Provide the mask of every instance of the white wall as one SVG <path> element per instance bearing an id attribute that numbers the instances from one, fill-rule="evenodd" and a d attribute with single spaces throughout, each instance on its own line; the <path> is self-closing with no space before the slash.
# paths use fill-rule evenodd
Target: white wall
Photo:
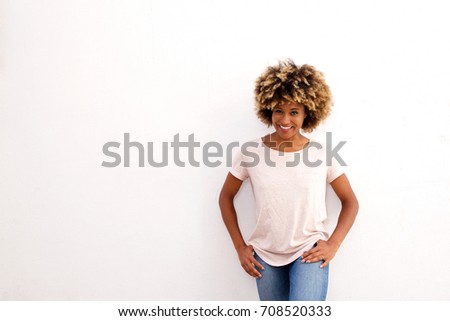
<path id="1" fill-rule="evenodd" d="M 178 133 L 184 141 L 192 132 L 202 145 L 212 140 L 224 144 L 252 139 L 270 131 L 253 115 L 253 81 L 268 65 L 289 57 L 299 64 L 309 63 L 324 71 L 336 99 L 333 115 L 312 135 L 322 138 L 327 130 L 333 132 L 333 139 L 348 141 L 341 154 L 349 165 L 347 173 L 360 201 L 360 212 L 356 223 L 331 265 L 329 300 L 353 300 L 450 299 L 450 233 L 450 164 L 450 96 L 449 85 L 450 75 L 448 31 L 450 26 L 443 1 L 191 1 L 58 1 L 1 1 L 0 192 L 0 300 L 256 300 L 256 284 L 241 268 L 221 218 L 216 199 L 228 169 L 225 164 L 215 168 L 170 165 L 164 168 L 138 167 L 136 154 L 131 167 L 102 168 L 101 162 L 111 160 L 102 153 L 103 144 L 110 141 L 123 142 L 124 132 L 137 142 L 155 142 L 155 148 Z M 255 217 L 250 185 L 245 183 L 236 203 L 245 236 L 249 234 Z M 338 209 L 334 193 L 328 193 L 331 228 L 335 221 Z"/>

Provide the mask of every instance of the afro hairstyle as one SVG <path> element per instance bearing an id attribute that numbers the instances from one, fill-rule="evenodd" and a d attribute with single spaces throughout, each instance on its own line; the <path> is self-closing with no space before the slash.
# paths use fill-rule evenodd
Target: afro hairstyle
<path id="1" fill-rule="evenodd" d="M 277 65 L 268 67 L 260 76 L 256 81 L 254 93 L 255 97 L 256 112 L 259 119 L 268 126 L 272 126 L 272 112 L 275 107 L 288 102 L 303 104 L 307 115 L 303 123 L 302 128 L 305 132 L 310 132 L 316 128 L 330 113 L 333 100 L 331 92 L 325 81 L 324 74 L 317 70 L 313 66 L 305 64 L 299 67 L 290 59 L 284 61 L 280 61 Z"/>

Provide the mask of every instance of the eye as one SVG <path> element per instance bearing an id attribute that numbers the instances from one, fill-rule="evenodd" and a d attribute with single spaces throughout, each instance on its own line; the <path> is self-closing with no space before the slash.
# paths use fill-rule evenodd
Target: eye
<path id="1" fill-rule="evenodd" d="M 298 111 L 293 111 L 292 110 L 291 115 L 298 115 Z"/>
<path id="2" fill-rule="evenodd" d="M 274 112 L 277 113 L 282 113 L 282 110 L 278 109 L 275 109 Z"/>

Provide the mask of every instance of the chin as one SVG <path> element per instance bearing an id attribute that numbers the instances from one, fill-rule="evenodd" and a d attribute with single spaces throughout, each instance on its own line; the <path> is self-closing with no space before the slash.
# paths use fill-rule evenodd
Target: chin
<path id="1" fill-rule="evenodd" d="M 296 135 L 296 132 L 290 133 L 283 133 L 279 131 L 277 131 L 278 135 L 278 136 L 284 140 L 289 140 L 293 139 Z"/>

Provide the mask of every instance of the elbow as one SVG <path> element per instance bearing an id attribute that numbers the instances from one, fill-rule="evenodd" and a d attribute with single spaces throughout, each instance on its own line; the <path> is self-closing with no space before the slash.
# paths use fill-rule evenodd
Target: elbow
<path id="1" fill-rule="evenodd" d="M 218 202 L 220 208 L 223 209 L 223 208 L 228 201 L 229 203 L 229 198 L 224 190 L 222 189 L 219 195 Z"/>
<path id="2" fill-rule="evenodd" d="M 223 193 L 224 195 L 223 191 L 224 190 L 222 190 L 219 195 L 218 202 L 219 207 L 222 208 L 223 204 L 223 197 L 224 199 Z"/>
<path id="3" fill-rule="evenodd" d="M 359 203 L 357 199 L 355 197 L 354 206 L 353 204 L 354 208 L 355 216 L 358 214 L 359 210 Z"/>
<path id="4" fill-rule="evenodd" d="M 348 199 L 342 201 L 342 207 L 345 208 L 350 211 L 356 216 L 359 210 L 359 203 L 356 197 L 355 196 Z"/>
<path id="5" fill-rule="evenodd" d="M 234 197 L 235 196 L 231 194 L 225 190 L 222 190 L 219 195 L 218 202 L 218 204 L 222 212 L 225 210 L 225 211 L 228 209 L 233 207 Z"/>
<path id="6" fill-rule="evenodd" d="M 358 214 L 359 210 L 359 203 L 356 197 L 355 197 L 352 203 L 353 203 L 352 206 L 353 211 L 354 213 L 355 218 L 357 214 Z"/>
<path id="7" fill-rule="evenodd" d="M 359 210 L 359 202 L 356 196 L 356 195 L 353 194 L 353 205 L 355 209 L 356 214 Z"/>

